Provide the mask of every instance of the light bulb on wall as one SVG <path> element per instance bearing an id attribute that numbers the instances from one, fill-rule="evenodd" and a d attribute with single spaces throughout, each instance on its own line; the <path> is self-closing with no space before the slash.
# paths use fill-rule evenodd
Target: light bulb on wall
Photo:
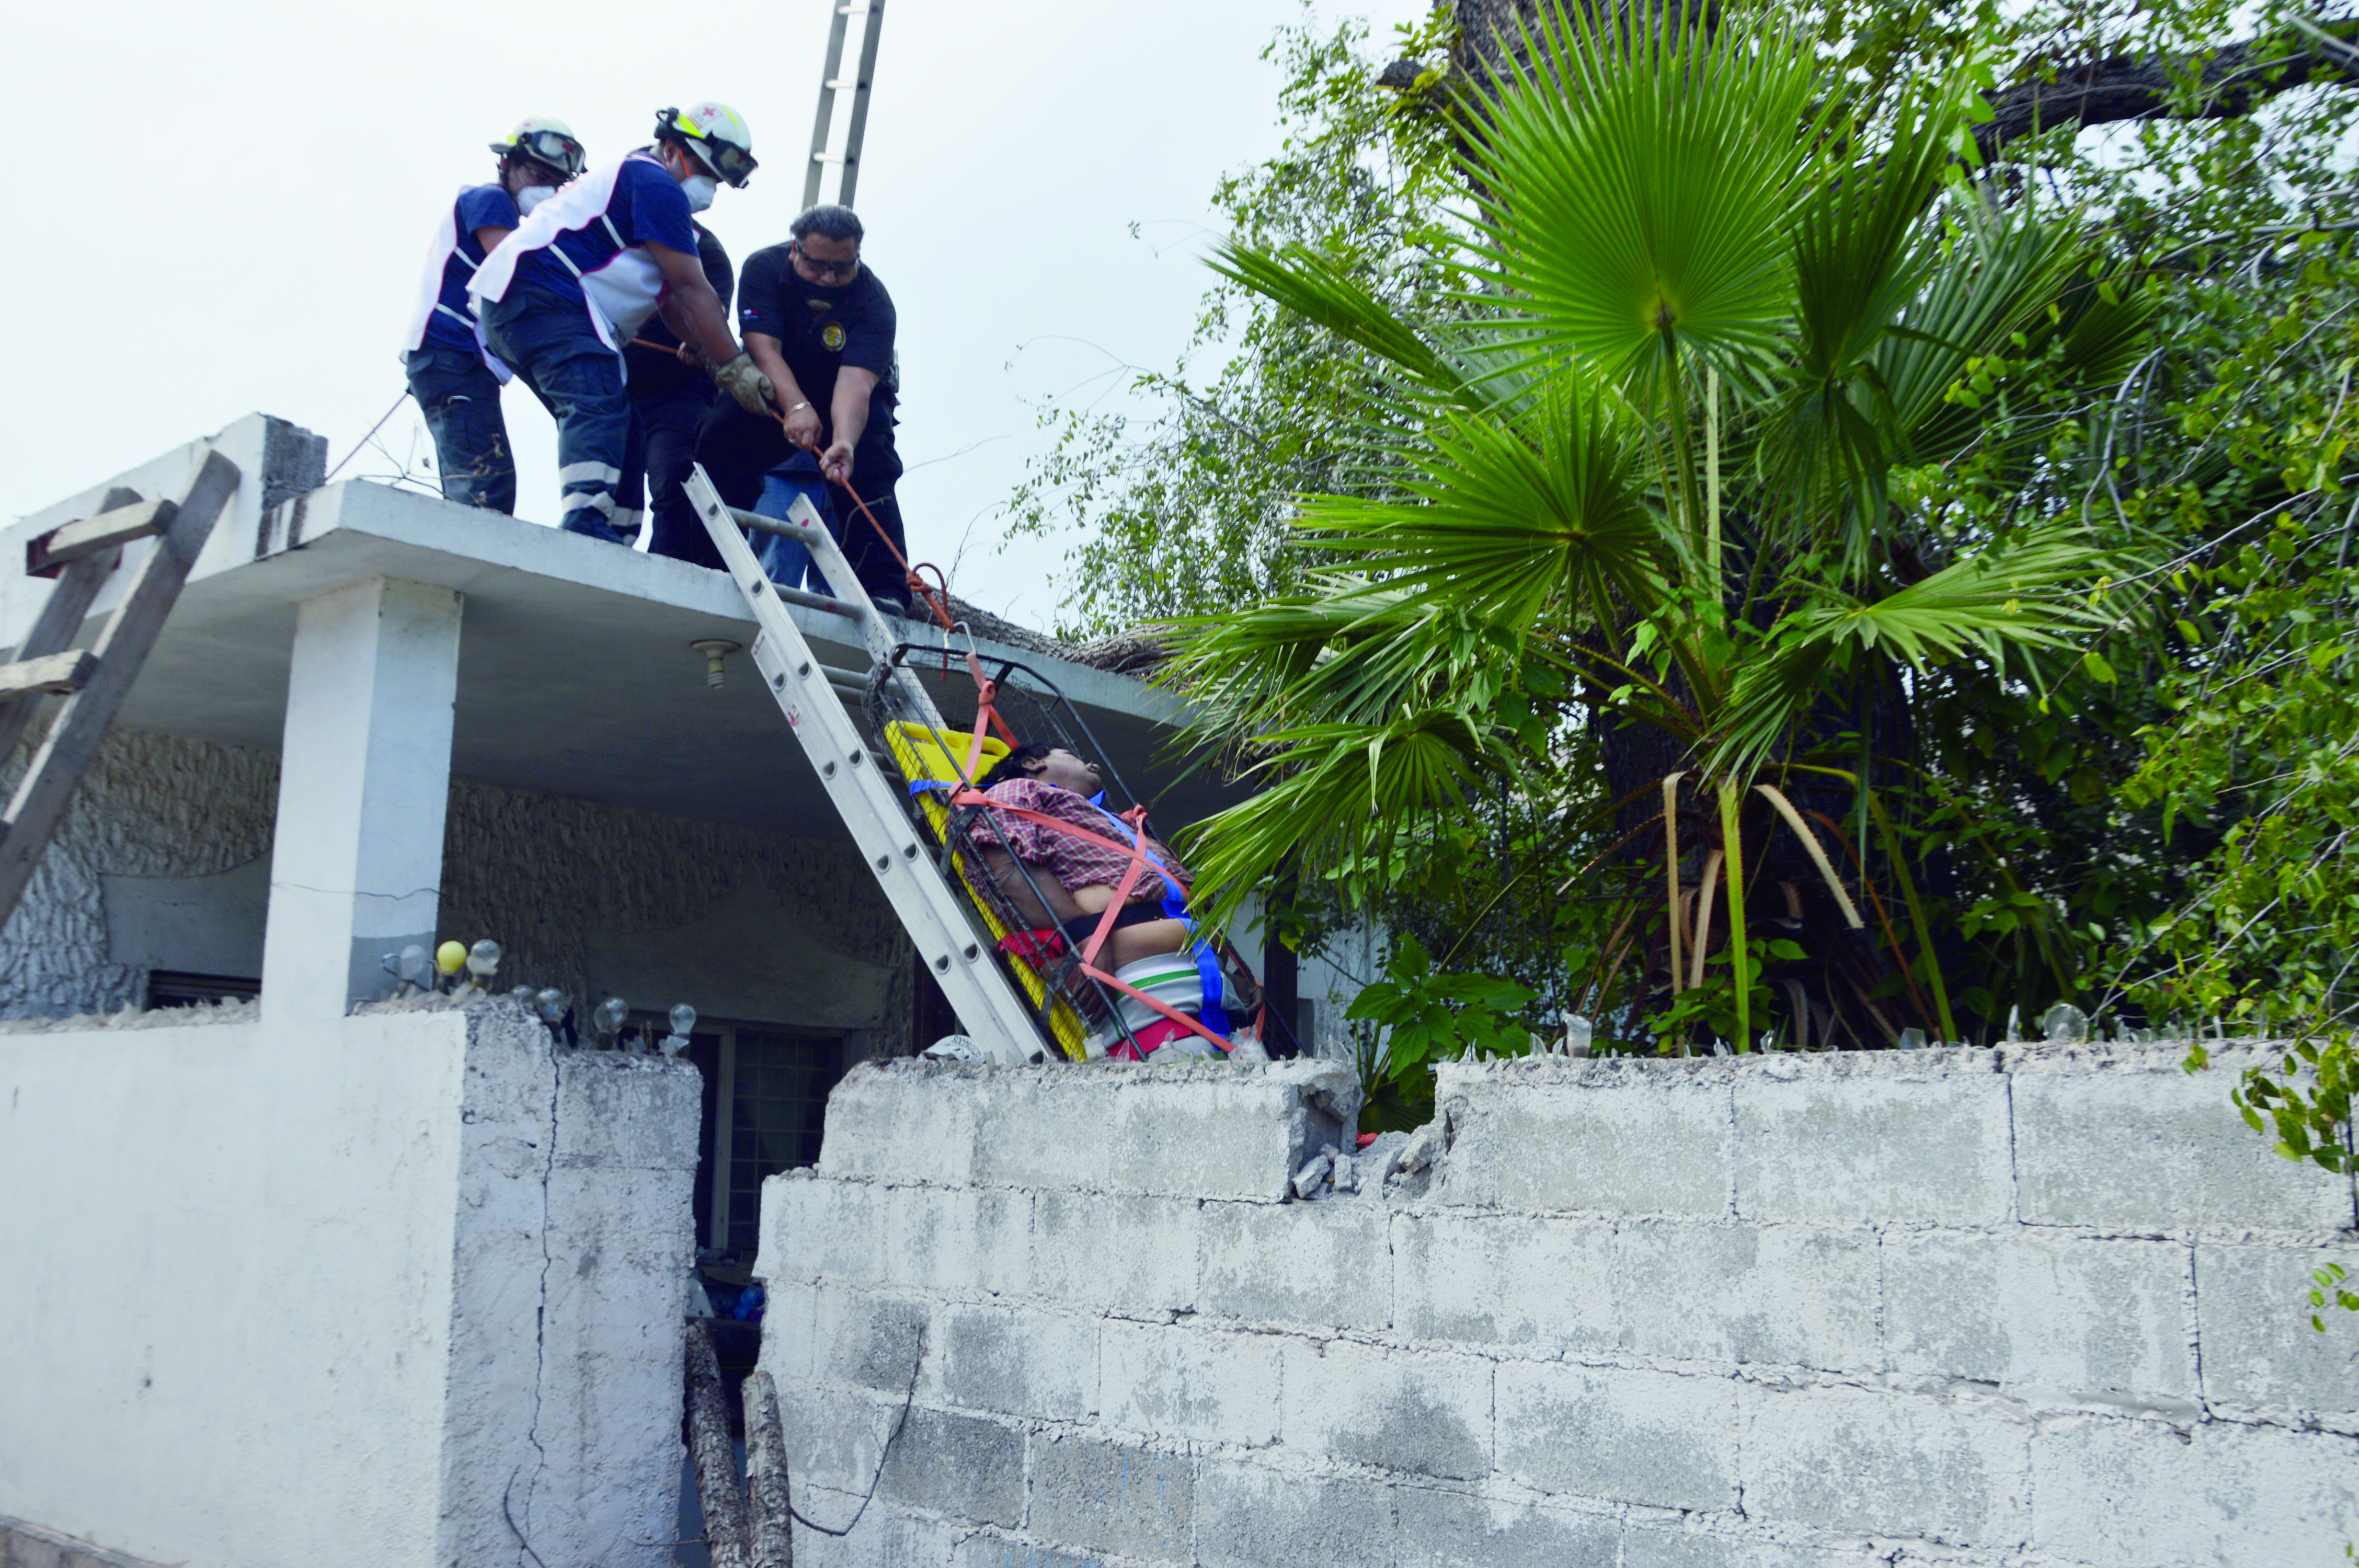
<path id="1" fill-rule="evenodd" d="M 600 1003 L 592 1014 L 592 1032 L 602 1046 L 607 1045 L 621 1032 L 628 1015 L 628 1003 L 619 996 L 608 998 Z"/>

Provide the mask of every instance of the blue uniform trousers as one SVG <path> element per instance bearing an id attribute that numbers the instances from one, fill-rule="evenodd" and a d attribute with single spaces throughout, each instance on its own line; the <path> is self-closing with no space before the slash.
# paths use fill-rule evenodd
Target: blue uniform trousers
<path id="1" fill-rule="evenodd" d="M 473 348 L 461 349 L 429 341 L 406 358 L 408 385 L 434 442 L 443 495 L 452 501 L 512 514 L 516 499 L 515 466 L 500 406 L 500 384 Z"/>
<path id="2" fill-rule="evenodd" d="M 511 287 L 505 298 L 486 304 L 483 317 L 487 344 L 556 415 L 564 530 L 624 544 L 613 523 L 632 420 L 621 355 L 600 341 L 582 303 L 519 284 Z"/>

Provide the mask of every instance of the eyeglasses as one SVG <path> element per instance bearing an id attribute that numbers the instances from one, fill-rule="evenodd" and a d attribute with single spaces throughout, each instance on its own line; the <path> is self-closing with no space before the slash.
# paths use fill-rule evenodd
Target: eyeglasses
<path id="1" fill-rule="evenodd" d="M 828 261 L 813 256 L 798 243 L 795 246 L 795 254 L 810 273 L 821 278 L 836 278 L 848 279 L 857 272 L 860 264 L 857 256 L 846 261 L 837 262 Z"/>

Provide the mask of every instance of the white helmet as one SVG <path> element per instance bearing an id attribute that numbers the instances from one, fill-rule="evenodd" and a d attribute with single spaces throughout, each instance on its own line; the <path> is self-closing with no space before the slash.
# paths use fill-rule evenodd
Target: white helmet
<path id="1" fill-rule="evenodd" d="M 724 104 L 705 100 L 684 111 L 669 108 L 659 111 L 655 134 L 657 140 L 673 140 L 694 153 L 732 188 L 743 188 L 757 165 L 751 152 L 750 130 L 742 116 Z"/>
<path id="2" fill-rule="evenodd" d="M 583 147 L 568 124 L 551 116 L 527 116 L 501 141 L 491 144 L 491 150 L 504 157 L 518 155 L 568 178 L 581 174 L 587 166 Z"/>

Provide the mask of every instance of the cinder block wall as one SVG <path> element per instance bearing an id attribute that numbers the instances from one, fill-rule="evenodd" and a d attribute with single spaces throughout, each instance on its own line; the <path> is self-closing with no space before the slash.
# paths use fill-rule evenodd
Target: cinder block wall
<path id="1" fill-rule="evenodd" d="M 1373 1193 L 1296 1200 L 1288 1176 L 1348 1123 L 1352 1086 L 1334 1065 L 999 1071 L 907 1062 L 859 1069 L 834 1095 L 821 1165 L 767 1184 L 762 1255 L 772 1294 L 762 1359 L 785 1393 L 799 1509 L 839 1527 L 876 1490 L 849 1537 L 797 1530 L 799 1564 L 1039 1568 L 1124 1564 L 1700 1568 L 1921 1563 L 2054 1565 L 2330 1564 L 2359 1533 L 2359 1320 L 2312 1332 L 2301 1295 L 2310 1270 L 2335 1259 L 2359 1271 L 2351 1181 L 2276 1159 L 2227 1103 L 2238 1050 L 2192 1078 L 2166 1046 L 1634 1062 L 1537 1061 L 1445 1067 L 1429 1163 Z"/>

